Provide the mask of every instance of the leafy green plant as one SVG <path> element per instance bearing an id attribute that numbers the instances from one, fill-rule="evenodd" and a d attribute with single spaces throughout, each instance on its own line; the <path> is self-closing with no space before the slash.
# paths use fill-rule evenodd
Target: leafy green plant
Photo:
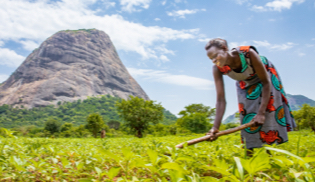
<path id="1" fill-rule="evenodd" d="M 0 138 L 0 181 L 83 181 L 109 181 L 138 181 L 142 182 L 149 181 L 166 182 L 170 181 L 191 182 L 218 182 L 281 181 L 285 182 L 298 181 L 314 181 L 315 167 L 315 137 L 307 131 L 289 132 L 289 142 L 276 146 L 268 146 L 254 150 L 253 157 L 245 157 L 240 141 L 238 135 L 223 136 L 214 142 L 204 142 L 191 146 L 186 146 L 182 149 L 174 148 L 177 144 L 203 135 L 175 136 L 136 138 L 138 137 L 101 139 L 95 138 L 79 138 L 75 139 L 63 138 Z M 299 151 L 297 156 L 297 145 L 299 145 Z M 270 151 L 270 156 L 266 151 Z"/>

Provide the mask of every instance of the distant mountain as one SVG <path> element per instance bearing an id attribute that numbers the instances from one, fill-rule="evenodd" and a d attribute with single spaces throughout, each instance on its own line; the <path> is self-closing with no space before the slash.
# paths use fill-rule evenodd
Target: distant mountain
<path id="1" fill-rule="evenodd" d="M 80 99 L 83 100 L 88 97 L 100 95 L 109 95 L 126 99 L 131 95 L 143 98 L 148 101 L 150 99 L 140 86 L 132 77 L 121 61 L 110 38 L 105 32 L 94 29 L 70 30 L 60 31 L 50 37 L 41 44 L 39 48 L 34 50 L 7 80 L 0 85 L 0 105 L 7 104 L 16 107 L 21 107 L 30 108 L 51 105 L 57 105 L 58 102 L 72 102 Z"/>
<path id="2" fill-rule="evenodd" d="M 302 95 L 293 95 L 287 94 L 287 97 L 292 110 L 297 110 L 301 109 L 298 107 L 300 107 L 304 104 L 309 104 L 311 106 L 315 106 L 315 101 L 306 97 Z"/>
<path id="3" fill-rule="evenodd" d="M 238 111 L 233 114 L 227 117 L 223 122 L 223 124 L 234 123 L 240 122 L 239 121 L 239 119 L 237 118 L 235 118 L 235 114 L 239 112 Z"/>
<path id="4" fill-rule="evenodd" d="M 295 110 L 299 110 L 302 105 L 305 104 L 309 104 L 311 106 L 315 106 L 315 101 L 306 97 L 302 95 L 294 95 L 288 94 L 286 95 L 292 110 L 295 111 Z M 235 113 L 226 118 L 223 122 L 223 124 L 231 123 L 235 123 L 240 121 L 238 119 L 234 117 Z M 235 112 L 238 113 L 238 112 L 239 111 Z"/>

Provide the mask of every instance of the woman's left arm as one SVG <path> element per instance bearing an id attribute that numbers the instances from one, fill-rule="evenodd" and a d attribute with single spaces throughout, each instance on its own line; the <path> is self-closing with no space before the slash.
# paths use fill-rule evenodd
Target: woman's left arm
<path id="1" fill-rule="evenodd" d="M 259 56 L 253 49 L 250 49 L 249 52 L 251 63 L 257 75 L 260 79 L 262 83 L 263 87 L 262 92 L 262 97 L 260 107 L 257 114 L 253 119 L 256 126 L 259 125 L 264 124 L 265 120 L 265 114 L 266 110 L 270 97 L 271 89 L 271 85 L 269 76 L 266 69 Z"/>

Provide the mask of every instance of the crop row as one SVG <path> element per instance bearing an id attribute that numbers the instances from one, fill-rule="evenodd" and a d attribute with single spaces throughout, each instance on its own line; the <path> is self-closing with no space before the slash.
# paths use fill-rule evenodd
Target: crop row
<path id="1" fill-rule="evenodd" d="M 238 133 L 222 137 L 213 142 L 205 142 L 180 149 L 173 147 L 177 144 L 201 135 L 194 135 L 182 137 L 178 136 L 135 138 L 86 139 L 58 139 L 32 138 L 0 139 L 0 181 L 160 181 L 164 182 L 169 181 L 185 181 L 189 182 L 208 181 L 315 181 L 315 135 L 306 131 L 289 133 L 290 141 L 278 146 L 268 146 L 255 150 L 254 156 L 250 158 L 246 156 Z M 265 151 L 270 150 L 271 156 Z"/>

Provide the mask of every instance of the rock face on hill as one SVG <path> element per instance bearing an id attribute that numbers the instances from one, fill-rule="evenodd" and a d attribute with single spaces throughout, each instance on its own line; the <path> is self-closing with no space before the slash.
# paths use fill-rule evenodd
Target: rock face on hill
<path id="1" fill-rule="evenodd" d="M 0 105 L 7 104 L 15 106 L 23 106 L 27 108 L 56 104 L 60 101 L 72 101 L 80 99 L 84 99 L 90 96 L 104 95 L 108 94 L 126 99 L 131 95 L 140 97 L 149 100 L 148 96 L 138 84 L 130 75 L 125 67 L 122 63 L 108 35 L 101 31 L 94 29 L 89 30 L 61 31 L 55 34 L 42 43 L 40 47 L 34 50 L 18 68 L 0 87 Z"/>

